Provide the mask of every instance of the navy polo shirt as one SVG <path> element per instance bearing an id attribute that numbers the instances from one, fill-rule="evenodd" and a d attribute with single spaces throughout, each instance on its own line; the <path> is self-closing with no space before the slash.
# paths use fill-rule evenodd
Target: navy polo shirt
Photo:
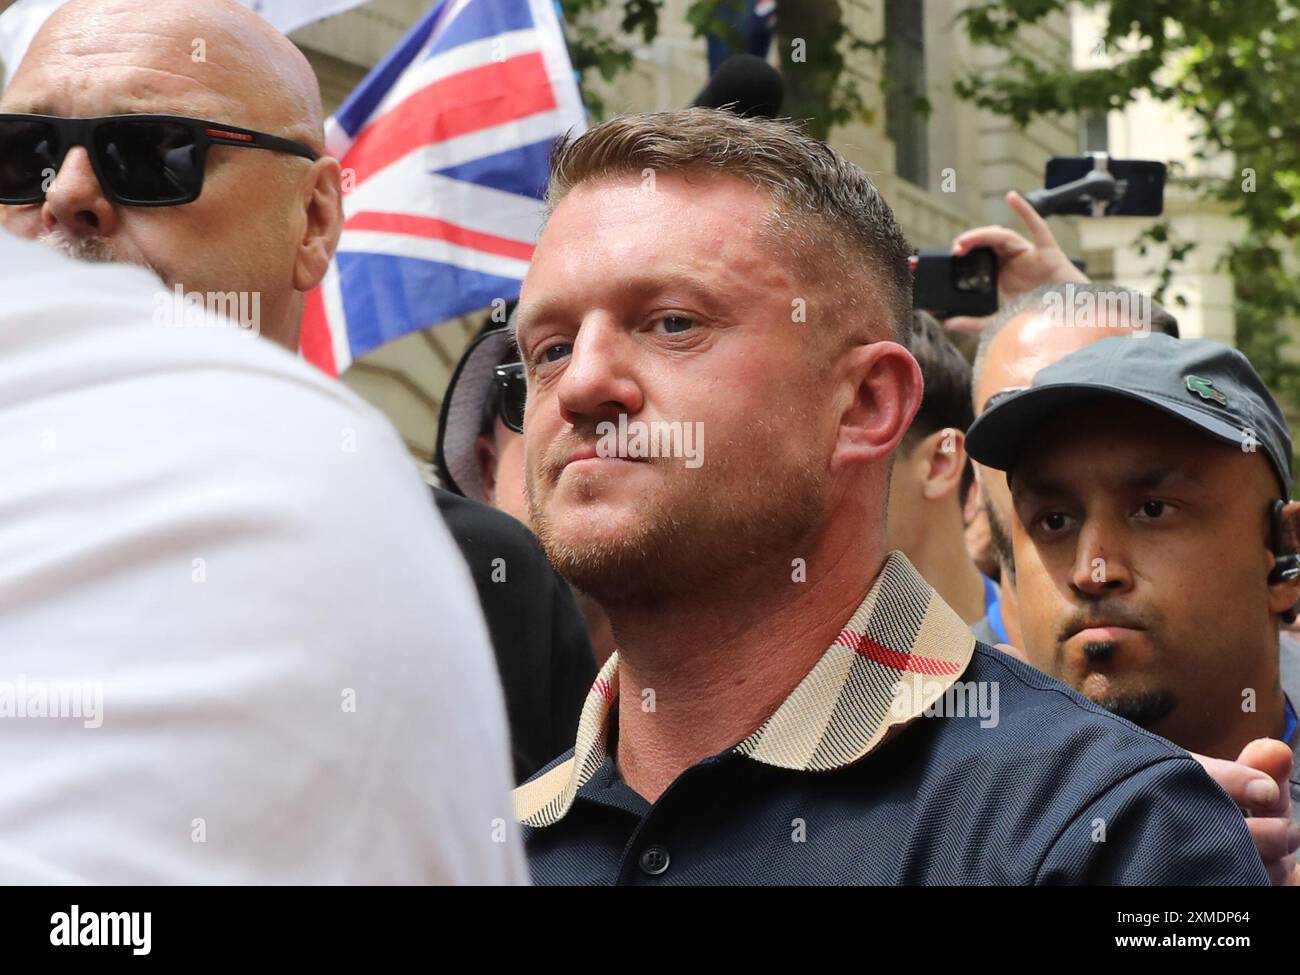
<path id="1" fill-rule="evenodd" d="M 760 729 L 735 746 L 684 771 L 653 805 L 620 781 L 610 750 L 617 700 L 617 655 L 603 667 L 585 707 L 575 748 L 515 791 L 515 802 L 536 884 L 1268 884 L 1268 879 L 1238 808 L 1186 752 L 1091 703 L 1063 684 L 975 639 L 900 553 L 891 553 L 868 597 L 814 669 Z"/>

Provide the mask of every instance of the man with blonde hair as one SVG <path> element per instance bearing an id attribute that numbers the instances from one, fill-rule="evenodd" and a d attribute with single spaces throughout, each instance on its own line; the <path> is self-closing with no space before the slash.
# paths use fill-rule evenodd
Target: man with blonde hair
<path id="1" fill-rule="evenodd" d="M 538 534 L 561 574 L 602 603 L 620 648 L 604 666 L 586 705 L 574 748 L 515 792 L 535 880 L 544 883 L 1267 883 L 1267 877 L 1238 811 L 1190 757 L 976 639 L 900 553 L 885 552 L 885 511 L 891 459 L 922 399 L 918 366 L 904 344 L 910 320 L 909 247 L 884 201 L 863 172 L 793 125 L 699 110 L 612 119 L 561 148 L 553 159 L 549 217 L 521 295 L 517 339 L 529 381 L 525 431 L 529 502 Z M 703 459 L 645 456 L 632 437 L 614 453 L 599 444 L 607 424 L 652 436 L 661 423 L 701 424 Z"/>

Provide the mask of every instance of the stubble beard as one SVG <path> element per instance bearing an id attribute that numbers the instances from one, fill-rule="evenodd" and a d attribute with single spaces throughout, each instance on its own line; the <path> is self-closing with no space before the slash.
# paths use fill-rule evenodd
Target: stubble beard
<path id="1" fill-rule="evenodd" d="M 552 523 L 538 481 L 555 486 L 556 468 L 550 456 L 528 478 L 528 500 L 534 528 L 550 560 L 563 577 L 610 612 L 629 606 L 641 611 L 714 593 L 761 565 L 784 566 L 782 579 L 790 578 L 792 559 L 802 555 L 802 544 L 822 519 L 827 476 L 824 468 L 807 453 L 783 460 L 780 477 L 772 478 L 774 458 L 762 446 L 723 444 L 713 448 L 707 463 L 697 470 L 686 469 L 681 458 L 659 458 L 648 462 L 659 467 L 659 484 L 636 502 L 636 513 L 619 529 L 599 538 L 584 537 L 580 507 L 564 526 Z"/>

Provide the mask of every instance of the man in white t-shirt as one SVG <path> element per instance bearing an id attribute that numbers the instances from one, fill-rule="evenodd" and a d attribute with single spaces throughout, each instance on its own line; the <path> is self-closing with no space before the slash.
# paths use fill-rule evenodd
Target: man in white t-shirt
<path id="1" fill-rule="evenodd" d="M 0 883 L 510 883 L 527 881 L 510 809 L 507 734 L 500 688 L 470 576 L 394 430 L 358 398 L 278 348 L 229 326 L 166 328 L 150 324 L 158 282 L 140 268 L 79 263 L 0 232 L 0 768 Z"/>

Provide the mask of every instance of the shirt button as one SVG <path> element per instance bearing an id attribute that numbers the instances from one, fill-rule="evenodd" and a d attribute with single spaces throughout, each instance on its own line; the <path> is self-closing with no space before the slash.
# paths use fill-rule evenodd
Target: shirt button
<path id="1" fill-rule="evenodd" d="M 663 846 L 653 845 L 644 849 L 639 858 L 639 865 L 643 872 L 651 876 L 658 876 L 663 874 L 668 868 L 670 861 L 669 853 Z"/>

